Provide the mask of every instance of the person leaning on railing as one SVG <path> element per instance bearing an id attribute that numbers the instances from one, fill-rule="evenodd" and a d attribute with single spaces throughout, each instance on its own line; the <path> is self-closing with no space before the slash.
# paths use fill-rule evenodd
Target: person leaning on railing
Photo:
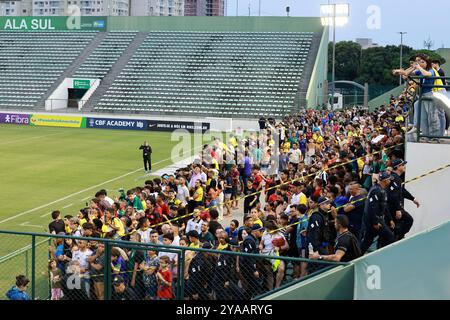
<path id="1" fill-rule="evenodd" d="M 393 70 L 393 75 L 401 75 L 407 77 L 411 75 L 422 76 L 425 78 L 420 80 L 422 85 L 425 85 L 422 88 L 423 98 L 422 102 L 421 119 L 418 119 L 418 101 L 414 104 L 415 113 L 414 122 L 417 126 L 417 121 L 421 121 L 420 126 L 424 136 L 438 136 L 443 134 L 442 130 L 445 123 L 445 113 L 443 109 L 436 106 L 432 101 L 433 87 L 436 80 L 430 77 L 439 77 L 439 73 L 432 67 L 432 64 L 428 56 L 424 54 L 418 54 L 414 64 L 406 70 L 402 69 L 397 69 Z M 411 129 L 409 133 L 413 133 L 415 131 Z"/>

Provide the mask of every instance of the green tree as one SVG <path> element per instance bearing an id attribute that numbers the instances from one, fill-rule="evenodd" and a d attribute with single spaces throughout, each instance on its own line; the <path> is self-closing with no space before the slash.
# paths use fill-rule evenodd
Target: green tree
<path id="1" fill-rule="evenodd" d="M 336 43 L 336 59 L 335 72 L 336 80 L 351 80 L 355 79 L 358 75 L 358 69 L 360 60 L 361 52 L 361 46 L 355 42 L 349 41 L 343 41 Z M 333 45 L 331 42 L 329 45 L 329 69 L 330 76 L 332 71 L 332 61 Z"/>

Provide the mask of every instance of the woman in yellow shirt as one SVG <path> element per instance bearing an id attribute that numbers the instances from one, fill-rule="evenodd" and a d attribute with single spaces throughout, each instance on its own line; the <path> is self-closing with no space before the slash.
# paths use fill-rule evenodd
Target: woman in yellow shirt
<path id="1" fill-rule="evenodd" d="M 204 196 L 204 191 L 200 180 L 197 180 L 195 183 L 195 191 L 193 197 L 193 198 L 196 203 L 196 205 L 201 205 L 203 204 Z"/>

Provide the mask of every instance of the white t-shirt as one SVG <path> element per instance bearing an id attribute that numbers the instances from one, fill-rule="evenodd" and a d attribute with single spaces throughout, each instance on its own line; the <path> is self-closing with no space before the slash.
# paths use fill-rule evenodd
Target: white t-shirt
<path id="1" fill-rule="evenodd" d="M 141 229 L 137 230 L 137 232 L 140 236 L 140 242 L 143 243 L 149 243 L 150 241 L 150 233 L 152 230 L 153 229 L 149 228 L 148 229 L 144 231 Z"/>
<path id="2" fill-rule="evenodd" d="M 104 200 L 108 202 L 110 205 L 111 207 L 114 203 L 114 200 L 107 196 L 105 196 Z"/>
<path id="3" fill-rule="evenodd" d="M 181 239 L 180 236 L 175 236 L 173 241 L 172 244 L 172 245 L 177 246 L 179 246 L 180 240 Z"/>
<path id="4" fill-rule="evenodd" d="M 274 249 L 274 247 L 272 243 L 272 240 L 276 238 L 284 238 L 283 234 L 279 232 L 272 233 L 264 232 L 264 233 L 261 240 L 263 242 L 264 246 L 263 250 L 260 253 L 270 255 L 271 253 Z"/>
<path id="5" fill-rule="evenodd" d="M 158 253 L 158 256 L 159 258 L 163 256 L 168 256 L 171 262 L 176 261 L 177 261 L 177 257 L 178 257 L 177 253 L 169 252 L 162 252 L 162 251 Z"/>
<path id="6" fill-rule="evenodd" d="M 295 149 L 297 150 L 292 150 L 290 155 L 289 158 L 289 162 L 296 164 L 298 164 L 300 162 L 302 154 L 300 149 Z"/>
<path id="7" fill-rule="evenodd" d="M 177 193 L 176 198 L 182 202 L 184 206 L 187 202 L 186 198 L 187 200 L 189 197 L 189 190 L 186 186 L 178 185 L 177 188 Z"/>
<path id="8" fill-rule="evenodd" d="M 78 261 L 80 265 L 80 267 L 87 270 L 88 269 L 89 265 L 87 258 L 93 254 L 93 253 L 90 249 L 86 249 L 83 253 L 81 250 L 74 251 L 72 254 L 72 261 Z M 90 272 L 86 271 L 86 273 L 84 274 L 88 274 Z"/>
<path id="9" fill-rule="evenodd" d="M 185 232 L 187 233 L 192 230 L 196 230 L 200 235 L 201 233 L 201 226 L 203 221 L 200 218 L 197 223 L 196 221 L 195 223 L 194 219 L 190 219 L 187 223 Z"/>

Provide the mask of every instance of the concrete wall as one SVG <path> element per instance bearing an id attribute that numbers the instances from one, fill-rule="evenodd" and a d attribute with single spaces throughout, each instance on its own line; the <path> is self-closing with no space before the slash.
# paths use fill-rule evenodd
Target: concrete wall
<path id="1" fill-rule="evenodd" d="M 262 299 L 263 300 L 353 300 L 354 280 L 353 265 L 348 266 L 340 266 L 310 279 L 306 280 L 275 293 Z"/>
<path id="2" fill-rule="evenodd" d="M 412 237 L 398 242 L 354 261 L 355 282 L 354 300 L 383 300 L 440 299 L 450 299 L 450 252 L 446 246 L 450 241 L 450 223 L 446 223 L 434 229 L 423 232 Z"/>
<path id="3" fill-rule="evenodd" d="M 449 192 L 450 168 L 448 168 L 410 183 L 406 184 L 406 189 L 418 199 L 421 205 L 418 209 L 410 200 L 405 200 L 405 208 L 413 217 L 415 221 L 410 234 L 411 235 L 450 220 L 450 201 Z M 406 180 L 413 178 L 442 166 L 450 163 L 450 144 L 407 143 L 406 150 L 406 160 L 408 160 L 406 175 Z"/>

